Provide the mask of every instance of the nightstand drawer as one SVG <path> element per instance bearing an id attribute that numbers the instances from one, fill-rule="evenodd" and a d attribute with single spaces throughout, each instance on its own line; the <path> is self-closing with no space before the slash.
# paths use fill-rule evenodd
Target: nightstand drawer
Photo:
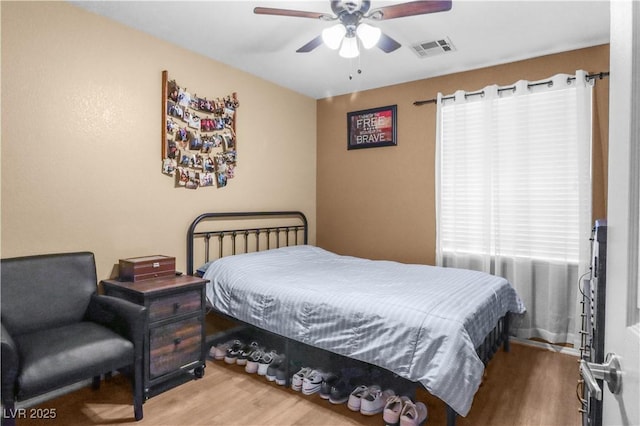
<path id="1" fill-rule="evenodd" d="M 149 304 L 149 321 L 152 322 L 171 317 L 176 315 L 200 311 L 202 309 L 201 290 L 192 290 L 176 294 L 169 295 L 151 300 Z"/>
<path id="2" fill-rule="evenodd" d="M 175 371 L 183 366 L 201 360 L 202 350 L 202 335 L 203 329 L 202 318 L 198 317 L 193 317 L 177 322 L 150 329 L 150 362 L 149 366 L 150 380 L 167 373 Z"/>

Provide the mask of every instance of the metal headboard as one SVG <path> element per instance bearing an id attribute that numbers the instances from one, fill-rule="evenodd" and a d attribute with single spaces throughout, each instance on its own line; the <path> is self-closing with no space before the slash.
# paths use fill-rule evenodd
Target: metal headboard
<path id="1" fill-rule="evenodd" d="M 202 263 L 210 261 L 212 252 L 212 243 L 218 249 L 216 259 L 228 254 L 232 255 L 276 248 L 292 245 L 307 244 L 308 240 L 308 223 L 305 215 L 299 211 L 271 211 L 267 212 L 247 212 L 205 213 L 197 217 L 189 227 L 187 235 L 187 275 L 193 275 L 195 258 L 195 240 L 201 240 L 204 247 L 204 259 Z M 216 222 L 222 223 L 232 229 L 215 229 Z M 268 223 L 263 226 L 255 224 L 264 218 Z M 252 221 L 252 226 L 243 226 L 242 221 Z M 212 225 L 214 229 L 209 229 Z"/>

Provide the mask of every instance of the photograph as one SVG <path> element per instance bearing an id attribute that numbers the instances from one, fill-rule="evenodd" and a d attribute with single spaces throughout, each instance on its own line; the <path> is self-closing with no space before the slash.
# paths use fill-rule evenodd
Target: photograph
<path id="1" fill-rule="evenodd" d="M 202 145 L 201 152 L 204 153 L 210 153 L 212 148 L 214 147 L 214 143 L 212 138 L 208 136 L 202 136 Z"/>
<path id="2" fill-rule="evenodd" d="M 204 187 L 208 186 L 212 186 L 214 183 L 214 174 L 209 172 L 201 172 L 199 173 L 198 174 L 199 186 Z"/>
<path id="3" fill-rule="evenodd" d="M 235 148 L 235 140 L 232 134 L 228 133 L 225 133 L 223 136 L 225 143 L 225 149 L 227 150 L 231 150 Z"/>
<path id="4" fill-rule="evenodd" d="M 178 150 L 177 145 L 175 141 L 170 139 L 167 139 L 166 144 L 166 157 L 170 159 L 175 159 L 178 153 Z"/>
<path id="5" fill-rule="evenodd" d="M 163 173 L 172 176 L 174 175 L 176 170 L 177 164 L 176 160 L 171 158 L 168 158 L 163 161 Z"/>
<path id="6" fill-rule="evenodd" d="M 198 134 L 194 132 L 190 132 L 189 145 L 189 149 L 192 150 L 197 151 L 201 149 L 202 147 L 202 142 L 199 135 Z"/>
<path id="7" fill-rule="evenodd" d="M 220 187 L 225 187 L 227 184 L 227 177 L 225 172 L 218 172 L 216 173 L 217 179 L 217 187 L 222 188 Z"/>
<path id="8" fill-rule="evenodd" d="M 185 188 L 190 189 L 197 189 L 198 187 L 198 181 L 197 177 L 196 172 L 192 170 L 188 170 L 187 173 L 187 180 L 185 184 Z"/>
<path id="9" fill-rule="evenodd" d="M 214 172 L 215 170 L 215 164 L 213 159 L 209 156 L 205 156 L 203 159 L 202 166 L 204 171 L 207 172 Z"/>
<path id="10" fill-rule="evenodd" d="M 183 167 L 179 167 L 175 170 L 177 171 L 176 176 L 176 182 L 177 186 L 185 186 L 187 181 L 189 180 L 188 171 L 188 169 Z"/>

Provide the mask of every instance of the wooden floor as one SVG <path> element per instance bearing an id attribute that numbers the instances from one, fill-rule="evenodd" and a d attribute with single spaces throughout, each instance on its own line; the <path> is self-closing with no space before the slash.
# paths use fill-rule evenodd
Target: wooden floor
<path id="1" fill-rule="evenodd" d="M 383 425 L 381 415 L 369 417 L 349 411 L 345 405 L 335 406 L 315 395 L 306 396 L 266 381 L 263 377 L 248 374 L 239 366 L 209 361 L 204 379 L 189 382 L 150 399 L 144 405 L 144 418 L 139 422 L 134 422 L 129 381 L 119 375 L 103 384 L 98 392 L 85 388 L 43 403 L 36 407 L 55 411 L 56 420 L 18 419 L 17 426 L 40 425 L 223 425 L 328 425 Z M 580 424 L 576 386 L 578 375 L 577 358 L 519 344 L 512 344 L 510 353 L 498 352 L 490 363 L 485 380 L 476 395 L 471 411 L 466 418 L 458 417 L 457 425 L 518 426 L 571 426 Z M 417 397 L 428 405 L 429 414 L 428 425 L 445 425 L 444 403 L 420 390 Z"/>

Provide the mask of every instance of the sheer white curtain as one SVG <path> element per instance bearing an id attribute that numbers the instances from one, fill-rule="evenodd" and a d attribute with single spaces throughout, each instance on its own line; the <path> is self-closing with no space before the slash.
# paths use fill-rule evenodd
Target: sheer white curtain
<path id="1" fill-rule="evenodd" d="M 542 82 L 520 81 L 510 87 L 487 86 L 481 92 L 467 93 L 458 90 L 453 97 L 438 95 L 436 161 L 437 265 L 480 270 L 507 278 L 520 294 L 527 308 L 526 314 L 515 319 L 512 330 L 516 336 L 524 338 L 538 337 L 554 343 L 579 343 L 577 313 L 578 277 L 589 270 L 590 257 L 591 205 L 591 107 L 592 85 L 584 71 L 578 71 L 575 76 L 560 74 Z"/>

